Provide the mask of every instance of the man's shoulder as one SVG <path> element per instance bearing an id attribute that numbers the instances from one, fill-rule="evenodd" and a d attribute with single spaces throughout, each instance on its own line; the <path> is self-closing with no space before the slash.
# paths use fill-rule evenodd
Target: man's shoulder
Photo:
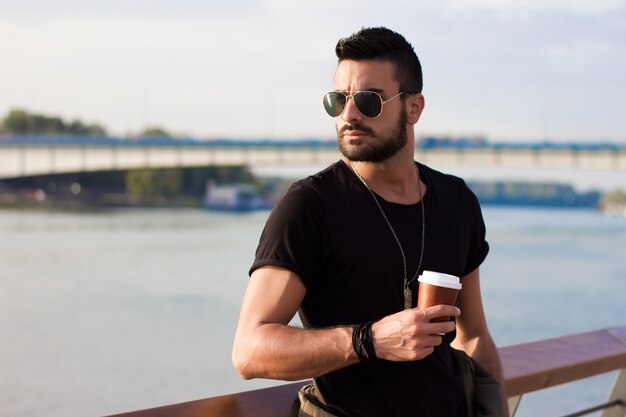
<path id="1" fill-rule="evenodd" d="M 341 192 L 342 185 L 345 181 L 345 164 L 339 161 L 314 174 L 298 180 L 292 183 L 286 192 L 279 201 L 278 207 L 287 205 L 291 207 L 296 207 L 300 209 L 307 210 L 316 209 L 325 201 L 331 200 Z"/>
<path id="2" fill-rule="evenodd" d="M 330 192 L 337 187 L 339 187 L 345 182 L 346 176 L 346 172 L 345 165 L 341 160 L 330 165 L 324 169 L 316 173 L 295 182 L 290 188 L 290 192 L 297 192 L 301 190 L 307 190 L 316 193 L 321 194 Z"/>
<path id="3" fill-rule="evenodd" d="M 435 186 L 440 185 L 450 187 L 467 188 L 467 184 L 463 178 L 447 173 L 440 171 L 423 164 L 418 163 L 418 165 L 421 175 L 423 175 L 427 181 L 431 181 Z"/>
<path id="4" fill-rule="evenodd" d="M 422 164 L 417 163 L 424 181 L 426 182 L 427 186 L 431 187 L 432 192 L 437 195 L 442 199 L 446 201 L 452 201 L 458 203 L 464 202 L 474 204 L 477 200 L 474 193 L 467 184 L 464 179 L 458 176 L 442 172 Z"/>

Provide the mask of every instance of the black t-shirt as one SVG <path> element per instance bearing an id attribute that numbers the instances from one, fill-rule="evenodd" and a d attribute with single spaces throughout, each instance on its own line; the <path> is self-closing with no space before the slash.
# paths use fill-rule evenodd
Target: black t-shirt
<path id="1" fill-rule="evenodd" d="M 294 183 L 272 212 L 263 231 L 250 273 L 262 266 L 278 266 L 296 272 L 308 290 L 298 312 L 305 327 L 320 328 L 374 321 L 403 310 L 403 260 L 397 243 L 371 195 L 345 163 L 339 161 L 319 173 Z M 340 416 L 461 416 L 464 412 L 462 381 L 449 345 L 456 335 L 451 333 L 444 336 L 442 345 L 436 347 L 434 353 L 421 360 L 412 362 L 394 362 L 383 360 L 359 363 L 316 378 L 315 382 L 329 410 Z M 425 212 L 425 234 L 424 257 L 420 272 L 430 270 L 461 276 L 470 273 L 482 263 L 489 250 L 485 237 L 485 226 L 477 199 L 461 179 L 441 173 L 421 164 L 417 164 L 422 179 L 428 188 L 423 200 Z M 405 205 L 388 202 L 377 196 L 402 245 L 406 257 L 409 280 L 415 274 L 419 261 L 422 237 L 421 203 Z M 417 279 L 411 285 L 415 307 L 417 294 Z"/>

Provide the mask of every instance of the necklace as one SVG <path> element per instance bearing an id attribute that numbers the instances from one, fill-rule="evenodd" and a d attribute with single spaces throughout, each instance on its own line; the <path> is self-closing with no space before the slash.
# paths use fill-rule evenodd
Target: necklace
<path id="1" fill-rule="evenodd" d="M 425 238 L 425 211 L 421 188 L 419 171 L 416 166 L 418 184 L 418 191 L 421 199 L 420 200 L 422 219 L 422 234 L 420 256 L 418 266 L 413 277 L 409 281 L 407 273 L 407 264 L 405 254 L 399 239 L 396 233 L 378 200 L 378 199 L 367 183 L 361 176 L 355 166 L 353 160 L 350 163 L 355 174 L 369 192 L 388 226 L 400 250 L 402 256 L 404 277 L 403 284 L 404 308 L 407 309 L 412 307 L 412 293 L 409 285 L 417 278 L 423 261 Z"/>

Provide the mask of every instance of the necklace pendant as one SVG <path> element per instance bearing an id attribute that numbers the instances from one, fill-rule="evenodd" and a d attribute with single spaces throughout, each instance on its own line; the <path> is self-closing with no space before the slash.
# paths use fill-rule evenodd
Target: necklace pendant
<path id="1" fill-rule="evenodd" d="M 409 287 L 408 286 L 404 288 L 404 307 L 405 309 L 409 309 L 412 308 L 412 293 Z"/>

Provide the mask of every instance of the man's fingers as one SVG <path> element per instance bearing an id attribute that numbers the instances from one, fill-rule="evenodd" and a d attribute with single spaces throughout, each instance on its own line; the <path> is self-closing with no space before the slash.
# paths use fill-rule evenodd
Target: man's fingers
<path id="1" fill-rule="evenodd" d="M 452 321 L 446 321 L 444 322 L 438 322 L 430 323 L 428 324 L 429 328 L 428 329 L 430 334 L 441 334 L 448 333 L 454 331 L 456 327 L 456 323 Z"/>
<path id="2" fill-rule="evenodd" d="M 437 305 L 435 306 L 429 307 L 423 310 L 424 314 L 424 318 L 429 321 L 435 318 L 442 317 L 456 317 L 460 315 L 460 310 L 456 306 L 444 305 Z"/>
<path id="3" fill-rule="evenodd" d="M 442 305 L 437 305 L 423 310 L 424 314 L 424 318 L 427 323 L 423 327 L 431 334 L 438 334 L 440 335 L 454 331 L 456 325 L 454 321 L 451 321 L 451 317 L 456 317 L 460 315 L 460 311 L 456 306 Z"/>

